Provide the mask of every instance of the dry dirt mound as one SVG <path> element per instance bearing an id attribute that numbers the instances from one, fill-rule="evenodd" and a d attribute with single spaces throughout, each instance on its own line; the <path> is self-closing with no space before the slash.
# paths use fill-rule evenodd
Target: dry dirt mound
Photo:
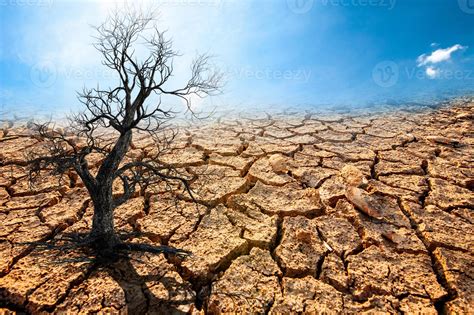
<path id="1" fill-rule="evenodd" d="M 144 196 L 138 196 L 116 210 L 116 224 L 118 231 L 143 233 L 135 241 L 169 245 L 191 251 L 194 255 L 182 261 L 161 255 L 131 255 L 108 267 L 98 266 L 72 250 L 63 252 L 39 248 L 29 242 L 59 238 L 64 234 L 87 232 L 91 224 L 92 209 L 86 192 L 73 174 L 59 182 L 56 178 L 45 177 L 33 187 L 29 186 L 24 167 L 24 152 L 39 144 L 24 128 L 11 127 L 0 132 L 0 314 L 21 313 L 125 313 L 132 314 L 185 312 L 194 313 L 244 313 L 339 312 L 435 313 L 439 312 L 468 313 L 474 310 L 474 134 L 474 104 L 468 103 L 420 113 L 405 109 L 387 114 L 324 116 L 308 113 L 219 120 L 215 123 L 187 128 L 176 143 L 176 148 L 163 157 L 166 162 L 174 164 L 195 177 L 192 186 L 198 205 L 182 194 L 178 203 L 160 187 Z M 146 138 L 136 137 L 131 155 L 141 157 L 153 150 Z M 91 157 L 91 164 L 97 166 L 101 160 Z"/>

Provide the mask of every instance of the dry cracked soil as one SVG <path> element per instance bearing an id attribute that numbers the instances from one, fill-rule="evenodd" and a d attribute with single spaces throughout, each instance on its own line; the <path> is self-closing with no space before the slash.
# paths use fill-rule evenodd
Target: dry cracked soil
<path id="1" fill-rule="evenodd" d="M 87 232 L 91 226 L 92 208 L 84 187 L 72 173 L 61 180 L 47 175 L 31 187 L 25 168 L 25 152 L 41 146 L 41 140 L 20 124 L 7 124 L 0 132 L 0 314 L 31 313 L 79 314 L 258 313 L 442 313 L 465 314 L 474 312 L 474 127 L 474 102 L 458 101 L 447 106 L 421 110 L 406 105 L 389 112 L 323 114 L 308 112 L 290 112 L 222 118 L 183 128 L 173 148 L 161 158 L 188 173 L 197 203 L 193 203 L 186 194 L 167 192 L 161 187 L 135 197 L 115 211 L 115 226 L 133 241 L 157 245 L 162 244 L 191 251 L 193 255 L 183 260 L 164 255 L 132 254 L 109 265 L 97 265 L 74 250 L 45 249 L 34 242 L 57 239 L 66 234 Z M 129 157 L 141 159 L 154 149 L 148 138 L 139 136 L 135 138 Z M 89 162 L 96 168 L 101 164 L 100 157 L 91 156 Z"/>

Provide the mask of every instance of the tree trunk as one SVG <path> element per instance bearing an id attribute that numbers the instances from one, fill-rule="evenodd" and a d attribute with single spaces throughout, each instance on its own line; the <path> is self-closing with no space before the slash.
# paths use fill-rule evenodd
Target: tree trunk
<path id="1" fill-rule="evenodd" d="M 111 152 L 107 156 L 100 168 L 96 177 L 96 185 L 89 192 L 94 205 L 94 211 L 92 229 L 90 235 L 94 240 L 94 245 L 101 253 L 106 255 L 113 254 L 116 247 L 120 244 L 120 240 L 114 229 L 114 204 L 112 187 L 114 179 L 114 175 L 119 165 L 123 159 L 127 151 L 132 138 L 132 132 L 128 131 L 120 136 Z"/>
<path id="2" fill-rule="evenodd" d="M 100 250 L 108 250 L 113 251 L 114 247 L 119 244 L 120 241 L 118 236 L 116 235 L 114 227 L 114 210 L 112 204 L 112 187 L 109 188 L 101 189 L 96 196 L 92 198 L 94 205 L 94 212 L 92 225 L 92 229 L 90 233 L 91 236 L 94 240 L 94 246 Z"/>

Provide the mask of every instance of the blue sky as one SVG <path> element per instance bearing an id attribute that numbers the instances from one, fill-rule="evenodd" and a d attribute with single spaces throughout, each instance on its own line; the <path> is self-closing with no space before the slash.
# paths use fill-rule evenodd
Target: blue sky
<path id="1" fill-rule="evenodd" d="M 474 89 L 474 0 L 166 0 L 144 1 L 133 1 L 135 6 L 156 7 L 160 10 L 159 23 L 173 39 L 175 47 L 184 55 L 176 60 L 177 70 L 175 79 L 185 81 L 188 65 L 197 52 L 208 52 L 216 56 L 215 61 L 227 74 L 227 83 L 224 94 L 204 101 L 196 101 L 194 106 L 203 108 L 207 105 L 229 108 L 250 108 L 276 106 L 322 107 L 326 105 L 361 106 L 372 103 L 407 101 L 430 101 L 452 95 L 471 93 Z M 115 84 L 114 75 L 100 66 L 100 55 L 91 47 L 93 30 L 90 26 L 99 24 L 115 6 L 123 6 L 125 1 L 27 0 L 0 0 L 0 112 L 34 115 L 66 113 L 80 109 L 75 92 L 85 86 L 107 86 Z"/>

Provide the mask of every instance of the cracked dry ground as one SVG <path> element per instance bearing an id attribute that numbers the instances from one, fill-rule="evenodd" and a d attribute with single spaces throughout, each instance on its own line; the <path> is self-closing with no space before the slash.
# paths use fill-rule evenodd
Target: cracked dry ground
<path id="1" fill-rule="evenodd" d="M 181 261 L 164 255 L 133 255 L 109 266 L 99 266 L 77 257 L 79 253 L 40 249 L 27 242 L 58 238 L 66 233 L 87 232 L 91 224 L 92 209 L 85 189 L 73 174 L 59 184 L 55 178 L 45 177 L 33 188 L 29 187 L 24 167 L 24 152 L 42 144 L 24 129 L 12 126 L 0 134 L 0 314 L 21 313 L 187 313 L 291 313 L 295 312 L 380 313 L 472 313 L 474 309 L 474 263 L 473 126 L 474 104 L 465 103 L 423 112 L 400 110 L 386 114 L 328 116 L 306 113 L 286 113 L 258 118 L 221 119 L 214 123 L 186 128 L 173 150 L 163 156 L 163 161 L 177 166 L 194 178 L 192 185 L 198 204 L 192 203 L 186 195 L 178 195 L 179 202 L 160 187 L 144 195 L 138 195 L 116 211 L 115 224 L 120 232 L 142 232 L 133 241 L 174 246 L 193 252 L 193 256 Z M 129 156 L 140 159 L 154 149 L 148 138 L 136 137 Z M 97 167 L 101 158 L 90 156 L 90 162 Z"/>

